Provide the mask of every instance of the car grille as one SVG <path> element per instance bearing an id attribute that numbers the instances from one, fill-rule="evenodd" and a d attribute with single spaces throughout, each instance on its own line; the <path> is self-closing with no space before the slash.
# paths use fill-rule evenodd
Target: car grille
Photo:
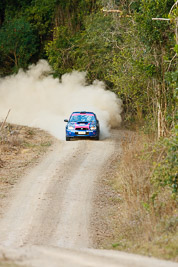
<path id="1" fill-rule="evenodd" d="M 88 128 L 84 128 L 80 127 L 81 128 L 78 127 L 74 130 L 88 130 Z"/>
<path id="2" fill-rule="evenodd" d="M 85 132 L 85 135 L 89 135 L 89 132 Z M 76 132 L 74 133 L 77 135 L 80 133 Z"/>

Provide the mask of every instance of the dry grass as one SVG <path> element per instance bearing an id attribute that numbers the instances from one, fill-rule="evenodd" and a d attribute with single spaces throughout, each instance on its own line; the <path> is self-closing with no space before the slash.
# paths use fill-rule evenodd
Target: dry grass
<path id="1" fill-rule="evenodd" d="M 53 141 L 53 139 L 50 135 L 39 129 L 36 129 L 23 126 L 14 125 L 6 123 L 3 128 L 2 128 L 0 123 L 0 127 L 1 131 L 0 132 L 0 216 L 3 209 L 5 199 L 8 195 L 15 184 L 23 175 L 27 167 L 33 166 L 46 151 Z"/>
<path id="2" fill-rule="evenodd" d="M 9 258 L 5 253 L 1 251 L 0 260 L 0 267 L 21 267 L 19 266 L 23 267 L 25 265 L 20 264 L 20 265 L 14 262 L 14 260 Z"/>
<path id="3" fill-rule="evenodd" d="M 129 143 L 123 142 L 123 156 L 121 161 L 115 178 L 112 184 L 112 186 L 117 192 L 120 197 L 120 200 L 118 204 L 119 210 L 119 214 L 117 214 L 116 230 L 114 236 L 113 247 L 122 250 L 150 255 L 167 259 L 178 260 L 178 240 L 176 237 L 177 218 L 176 201 L 171 196 L 170 188 L 168 187 L 157 189 L 152 181 L 152 176 L 154 168 L 153 162 L 158 162 L 160 159 L 160 152 L 152 152 L 152 141 L 147 137 L 138 135 L 138 136 L 133 138 L 132 142 Z"/>
<path id="4" fill-rule="evenodd" d="M 0 258 L 0 267 L 20 267 L 21 266 L 22 267 L 22 265 L 18 265 L 12 261 L 8 260 L 1 260 Z"/>

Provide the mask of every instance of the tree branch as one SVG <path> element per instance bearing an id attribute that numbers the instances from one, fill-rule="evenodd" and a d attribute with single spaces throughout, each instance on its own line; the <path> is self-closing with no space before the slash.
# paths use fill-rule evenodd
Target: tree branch
<path id="1" fill-rule="evenodd" d="M 11 110 L 9 109 L 5 119 L 2 123 L 0 129 L 0 133 L 3 129 L 5 124 Z"/>
<path id="2" fill-rule="evenodd" d="M 164 18 L 152 18 L 152 20 L 157 20 L 166 21 L 170 21 L 170 19 Z"/>
<path id="3" fill-rule="evenodd" d="M 130 17 L 132 16 L 125 14 L 127 15 L 124 14 L 122 15 L 123 11 L 119 10 L 108 10 L 104 9 L 101 11 L 109 13 L 121 13 L 121 18 L 123 16 L 124 17 Z"/>
<path id="4" fill-rule="evenodd" d="M 171 8 L 171 9 L 169 13 L 170 14 L 175 6 L 178 5 L 178 0 L 177 0 Z"/>
<path id="5" fill-rule="evenodd" d="M 171 60 L 168 67 L 167 72 L 168 72 L 171 66 L 173 60 L 176 58 L 177 54 L 175 54 Z"/>
<path id="6" fill-rule="evenodd" d="M 101 11 L 109 13 L 122 13 L 122 11 L 118 10 L 108 10 L 104 9 Z"/>

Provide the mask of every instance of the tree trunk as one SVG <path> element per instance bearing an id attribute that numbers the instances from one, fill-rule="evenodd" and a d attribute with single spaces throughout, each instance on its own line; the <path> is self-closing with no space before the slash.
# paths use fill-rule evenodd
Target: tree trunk
<path id="1" fill-rule="evenodd" d="M 166 136 L 166 120 L 165 116 L 166 112 L 166 105 L 163 92 L 161 87 L 163 86 L 159 85 L 157 87 L 157 115 L 158 131 L 158 139 L 162 137 Z"/>
<path id="2" fill-rule="evenodd" d="M 159 72 L 159 76 L 157 76 L 157 78 L 153 80 L 153 88 L 155 88 L 156 99 L 157 109 L 157 118 L 158 134 L 158 138 L 165 136 L 166 136 L 167 131 L 166 122 L 167 102 L 168 101 L 167 97 L 167 91 L 165 81 L 165 64 L 164 59 L 165 53 L 164 49 L 160 44 L 160 48 L 158 45 L 158 47 L 154 49 L 154 54 L 155 62 Z M 161 50 L 161 54 L 160 52 Z"/>
<path id="3" fill-rule="evenodd" d="M 18 67 L 18 62 L 17 58 L 16 51 L 14 51 L 14 58 L 15 66 Z"/>
<path id="4" fill-rule="evenodd" d="M 158 101 L 157 103 L 158 113 L 157 118 L 158 116 L 158 140 L 159 138 L 164 136 L 164 123 L 163 116 L 160 103 Z"/>

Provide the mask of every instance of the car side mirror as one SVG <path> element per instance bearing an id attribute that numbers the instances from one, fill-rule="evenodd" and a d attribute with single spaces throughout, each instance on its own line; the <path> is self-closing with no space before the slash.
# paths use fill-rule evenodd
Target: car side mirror
<path id="1" fill-rule="evenodd" d="M 68 120 L 66 119 L 64 119 L 64 122 L 68 122 Z"/>

